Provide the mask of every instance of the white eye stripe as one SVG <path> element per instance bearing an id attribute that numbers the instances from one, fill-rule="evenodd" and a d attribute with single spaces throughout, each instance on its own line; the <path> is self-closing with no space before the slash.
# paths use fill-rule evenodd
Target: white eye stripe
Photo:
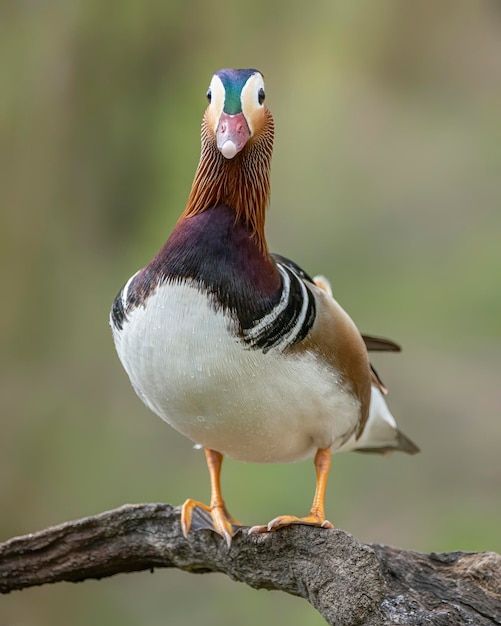
<path id="1" fill-rule="evenodd" d="M 225 99 L 225 90 L 224 85 L 219 76 L 215 75 L 212 78 L 209 89 L 211 96 L 209 107 L 211 111 L 211 118 L 213 121 L 213 131 L 216 132 L 219 119 L 223 111 Z"/>
<path id="2" fill-rule="evenodd" d="M 252 135 L 254 133 L 253 118 L 256 111 L 264 106 L 260 100 L 259 94 L 261 90 L 264 92 L 264 80 L 262 75 L 258 72 L 256 72 L 248 79 L 241 92 L 241 98 L 242 110 L 249 126 Z"/>

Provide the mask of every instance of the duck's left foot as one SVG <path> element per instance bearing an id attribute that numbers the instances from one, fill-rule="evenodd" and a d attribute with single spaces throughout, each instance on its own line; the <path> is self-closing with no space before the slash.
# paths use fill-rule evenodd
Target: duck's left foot
<path id="1" fill-rule="evenodd" d="M 309 525 L 329 529 L 334 528 L 333 524 L 329 521 L 320 516 L 312 515 L 300 518 L 292 515 L 282 515 L 284 516 L 279 516 L 270 521 L 267 525 L 260 525 L 251 527 L 248 533 L 262 533 L 271 532 L 290 525 Z"/>
<path id="2" fill-rule="evenodd" d="M 250 529 L 249 533 L 264 533 L 271 532 L 290 525 L 309 525 L 329 529 L 334 528 L 333 524 L 325 519 L 324 506 L 325 492 L 331 457 L 331 453 L 329 448 L 322 448 L 318 450 L 314 460 L 316 471 L 316 488 L 312 506 L 308 516 L 300 518 L 290 515 L 279 516 L 270 521 L 267 525 L 261 526 L 255 526 Z"/>

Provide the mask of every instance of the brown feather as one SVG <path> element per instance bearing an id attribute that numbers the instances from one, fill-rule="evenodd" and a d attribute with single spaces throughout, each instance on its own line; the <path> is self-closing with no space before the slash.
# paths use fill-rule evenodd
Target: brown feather
<path id="1" fill-rule="evenodd" d="M 235 211 L 236 220 L 245 224 L 251 235 L 256 238 L 259 247 L 264 254 L 268 252 L 264 231 L 265 216 L 270 194 L 270 173 L 274 134 L 274 124 L 272 116 L 268 109 L 264 108 L 264 122 L 257 134 L 252 137 L 242 151 L 232 159 L 227 159 L 217 150 L 216 140 L 207 118 L 207 111 L 203 118 L 201 136 L 201 156 L 186 207 L 179 220 L 186 219 L 220 204 L 226 204 Z"/>
<path id="2" fill-rule="evenodd" d="M 382 381 L 378 374 L 374 368 L 371 363 L 371 377 L 372 383 L 376 385 L 383 395 L 387 395 L 388 394 L 388 390 Z"/>
<path id="3" fill-rule="evenodd" d="M 337 302 L 319 287 L 311 286 L 317 305 L 317 315 L 313 328 L 306 338 L 296 347 L 292 346 L 290 350 L 310 351 L 317 354 L 327 367 L 330 367 L 341 376 L 340 385 L 350 391 L 355 399 L 360 402 L 360 420 L 356 427 L 357 439 L 360 435 L 368 419 L 371 393 L 371 373 L 368 355 L 364 342 L 357 328 L 351 318 Z M 353 433 L 347 433 L 348 437 Z"/>

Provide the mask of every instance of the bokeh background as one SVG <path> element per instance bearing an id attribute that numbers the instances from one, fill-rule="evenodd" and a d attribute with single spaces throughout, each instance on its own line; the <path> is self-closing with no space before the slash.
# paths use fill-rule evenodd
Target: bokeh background
<path id="1" fill-rule="evenodd" d="M 363 541 L 388 543 L 420 551 L 501 550 L 500 412 L 501 262 L 501 4 L 496 1 L 443 0 L 419 2 L 341 0 L 218 2 L 131 0 L 22 0 L 0 3 L 0 367 L 0 540 L 132 502 L 165 501 L 179 505 L 187 496 L 207 500 L 209 488 L 203 455 L 146 409 L 135 396 L 115 354 L 108 325 L 108 308 L 125 279 L 149 260 L 166 239 L 185 203 L 199 155 L 199 129 L 211 72 L 222 67 L 256 67 L 265 73 L 268 101 L 277 126 L 268 229 L 270 248 L 293 258 L 310 273 L 324 273 L 332 280 L 335 294 L 364 332 L 389 336 L 404 345 L 402 355 L 380 355 L 373 359 L 390 390 L 389 402 L 403 430 L 423 448 L 419 457 L 346 454 L 334 458 L 327 500 L 328 517 Z M 12 626 L 206 624 L 323 624 L 323 620 L 303 601 L 280 594 L 254 591 L 218 575 L 195 576 L 177 571 L 157 571 L 74 585 L 65 583 L 0 597 L 0 623 Z M 306 513 L 314 490 L 311 462 L 285 466 L 251 466 L 227 460 L 222 484 L 232 513 L 247 524 L 262 523 L 281 513 Z"/>

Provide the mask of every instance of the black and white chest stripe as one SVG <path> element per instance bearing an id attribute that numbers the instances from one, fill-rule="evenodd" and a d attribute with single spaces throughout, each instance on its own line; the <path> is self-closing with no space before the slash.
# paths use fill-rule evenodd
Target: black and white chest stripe
<path id="1" fill-rule="evenodd" d="M 265 353 L 272 348 L 282 351 L 305 338 L 315 321 L 316 309 L 314 296 L 308 284 L 313 282 L 311 278 L 293 262 L 278 255 L 273 255 L 281 278 L 281 291 L 274 305 L 270 306 L 269 301 L 263 308 L 254 299 L 251 303 L 240 297 L 233 298 L 231 294 L 221 295 L 210 286 L 202 282 L 198 285 L 207 295 L 212 302 L 216 310 L 226 309 L 236 321 L 239 335 L 248 348 L 261 350 Z M 147 279 L 143 269 L 129 279 L 117 296 L 113 304 L 110 316 L 110 323 L 117 333 L 123 332 L 129 315 L 138 306 L 147 307 L 148 294 L 156 287 L 167 286 L 172 280 L 180 280 L 184 278 L 165 275 L 154 281 L 148 280 L 148 285 L 143 284 Z M 222 307 L 220 303 L 223 299 L 231 305 Z M 264 309 L 264 314 L 258 314 Z M 250 311 L 255 311 L 251 316 Z"/>
<path id="2" fill-rule="evenodd" d="M 110 326 L 114 332 L 119 332 L 123 330 L 128 318 L 128 314 L 132 309 L 135 303 L 135 299 L 129 291 L 129 287 L 136 276 L 144 270 L 140 270 L 130 277 L 117 295 L 113 303 L 110 313 Z"/>
<path id="3" fill-rule="evenodd" d="M 264 353 L 273 347 L 282 350 L 302 340 L 308 333 L 312 326 L 315 319 L 316 310 L 314 297 L 309 287 L 303 278 L 312 282 L 306 274 L 293 263 L 282 257 L 276 256 L 277 266 L 282 278 L 282 292 L 278 302 L 271 311 L 259 319 L 247 328 L 242 328 L 242 335 L 245 342 L 252 348 L 262 349 Z"/>

